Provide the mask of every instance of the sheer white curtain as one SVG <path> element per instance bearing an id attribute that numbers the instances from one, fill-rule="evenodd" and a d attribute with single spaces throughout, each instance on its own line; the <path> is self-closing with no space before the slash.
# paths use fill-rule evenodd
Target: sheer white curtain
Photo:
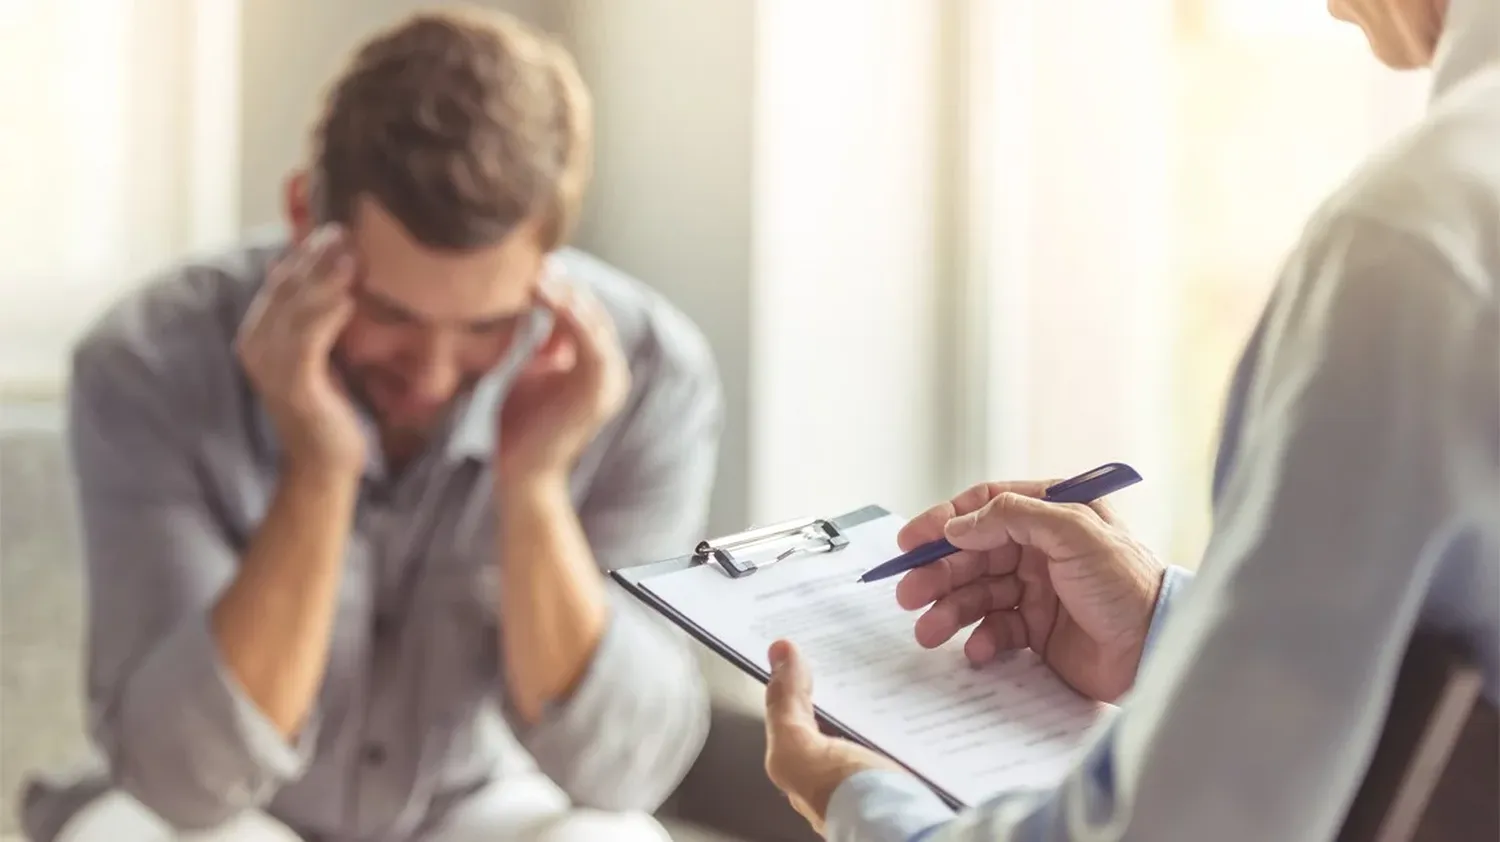
<path id="1" fill-rule="evenodd" d="M 1106 461 L 1127 460 L 1152 480 L 1166 473 L 1169 451 L 1159 433 L 1160 413 L 1170 396 L 1164 373 L 1171 311 L 1166 293 L 1170 140 L 1168 85 L 1170 17 L 1168 0 L 1102 3 L 1092 0 L 1006 1 L 965 4 L 968 11 L 968 271 L 968 408 L 964 415 L 970 479 L 1069 475 Z M 1127 498 L 1129 513 L 1149 539 L 1165 534 L 1170 524 L 1168 500 L 1150 491 Z"/>
<path id="2" fill-rule="evenodd" d="M 237 231 L 238 48 L 239 0 L 9 0 L 0 5 L 0 110 L 5 116 L 0 143 L 0 331 L 0 389 L 53 391 L 61 384 L 69 343 L 99 311 L 144 274 L 185 252 L 223 242 Z"/>
<path id="3" fill-rule="evenodd" d="M 1373 148 L 1420 113 L 1426 81 L 1378 69 L 1357 32 L 1328 20 L 1321 4 L 1295 0 L 1135 0 L 1131 2 L 997 0 L 967 3 L 967 267 L 965 285 L 967 407 L 960 417 L 968 479 L 1066 475 L 1108 460 L 1126 460 L 1141 470 L 1147 482 L 1120 496 L 1119 505 L 1145 539 L 1175 560 L 1193 564 L 1206 536 L 1210 471 L 1219 410 L 1235 355 L 1274 279 L 1275 269 L 1317 201 Z"/>

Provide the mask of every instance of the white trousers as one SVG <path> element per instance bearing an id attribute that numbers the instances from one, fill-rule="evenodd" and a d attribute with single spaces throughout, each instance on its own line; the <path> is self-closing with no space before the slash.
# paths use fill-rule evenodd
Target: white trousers
<path id="1" fill-rule="evenodd" d="M 671 838 L 655 819 L 643 813 L 610 813 L 571 807 L 565 795 L 548 779 L 537 775 L 498 781 L 453 808 L 442 825 L 413 842 L 671 842 Z M 112 792 L 92 802 L 67 823 L 56 842 L 303 842 L 298 836 L 281 823 L 260 812 L 247 812 L 213 830 L 179 834 L 127 794 Z"/>

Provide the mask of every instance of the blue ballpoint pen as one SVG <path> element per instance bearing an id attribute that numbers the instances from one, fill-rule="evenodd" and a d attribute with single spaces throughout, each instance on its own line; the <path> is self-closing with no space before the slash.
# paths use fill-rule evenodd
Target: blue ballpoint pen
<path id="1" fill-rule="evenodd" d="M 1088 503 L 1141 481 L 1141 475 L 1125 463 L 1108 463 L 1077 476 L 1059 482 L 1047 488 L 1042 499 L 1053 503 Z M 940 539 L 921 546 L 877 566 L 863 574 L 858 581 L 867 583 L 885 579 L 934 562 L 960 551 L 945 539 Z"/>

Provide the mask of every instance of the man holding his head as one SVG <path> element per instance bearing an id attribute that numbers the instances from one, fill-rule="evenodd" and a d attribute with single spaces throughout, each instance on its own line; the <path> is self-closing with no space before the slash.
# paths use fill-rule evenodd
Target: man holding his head
<path id="1" fill-rule="evenodd" d="M 914 628 L 919 642 L 934 647 L 965 631 L 967 657 L 983 663 L 1005 649 L 1031 648 L 1081 694 L 1121 705 L 1062 781 L 1008 793 L 956 815 L 911 776 L 863 748 L 821 735 L 812 717 L 813 678 L 793 645 L 781 640 L 771 653 L 768 772 L 804 814 L 837 842 L 1323 842 L 1336 838 L 1373 753 L 1401 662 L 1414 630 L 1452 636 L 1466 643 L 1483 673 L 1486 700 L 1500 699 L 1500 206 L 1500 0 L 1330 0 L 1335 15 L 1360 24 L 1380 59 L 1395 67 L 1435 66 L 1435 97 L 1426 120 L 1361 170 L 1319 209 L 1289 261 L 1234 380 L 1218 463 L 1214 531 L 1198 577 L 1162 566 L 1104 506 L 1043 503 L 1041 483 L 981 484 L 920 516 L 899 537 L 906 549 L 945 536 L 965 552 L 908 574 L 896 591 L 902 608 L 923 611 Z M 1493 819 L 1499 793 L 1489 793 L 1488 816 L 1443 816 L 1458 829 Z M 1470 829 L 1443 842 L 1480 838 Z"/>
<path id="2" fill-rule="evenodd" d="M 563 50 L 507 17 L 483 13 L 425 12 L 368 40 L 332 85 L 316 128 L 309 167 L 288 179 L 284 209 L 291 235 L 177 269 L 113 308 L 76 347 L 69 422 L 89 574 L 88 715 L 109 775 L 62 785 L 34 783 L 26 802 L 32 839 L 166 839 L 191 830 L 206 839 L 299 837 L 311 840 L 665 840 L 649 815 L 683 777 L 705 738 L 708 700 L 685 640 L 608 588 L 600 569 L 666 557 L 702 536 L 722 416 L 718 378 L 704 338 L 684 316 L 642 285 L 564 246 L 589 177 L 590 114 L 586 93 Z"/>

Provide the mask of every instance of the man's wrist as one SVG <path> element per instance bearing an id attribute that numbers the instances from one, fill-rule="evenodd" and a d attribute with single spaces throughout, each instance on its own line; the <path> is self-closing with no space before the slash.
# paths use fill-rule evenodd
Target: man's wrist
<path id="1" fill-rule="evenodd" d="M 522 502 L 568 500 L 568 471 L 563 468 L 537 468 L 537 470 L 519 471 L 495 471 L 495 497 L 497 501 L 514 500 Z"/>
<path id="2" fill-rule="evenodd" d="M 519 515 L 529 517 L 545 516 L 551 513 L 572 512 L 572 505 L 567 472 L 560 470 L 542 470 L 523 472 L 502 472 L 495 476 L 495 500 L 500 509 L 499 514 L 502 519 Z"/>
<path id="3" fill-rule="evenodd" d="M 280 473 L 280 485 L 299 494 L 346 496 L 357 493 L 363 477 L 363 467 L 342 462 L 289 458 L 283 461 Z"/>

